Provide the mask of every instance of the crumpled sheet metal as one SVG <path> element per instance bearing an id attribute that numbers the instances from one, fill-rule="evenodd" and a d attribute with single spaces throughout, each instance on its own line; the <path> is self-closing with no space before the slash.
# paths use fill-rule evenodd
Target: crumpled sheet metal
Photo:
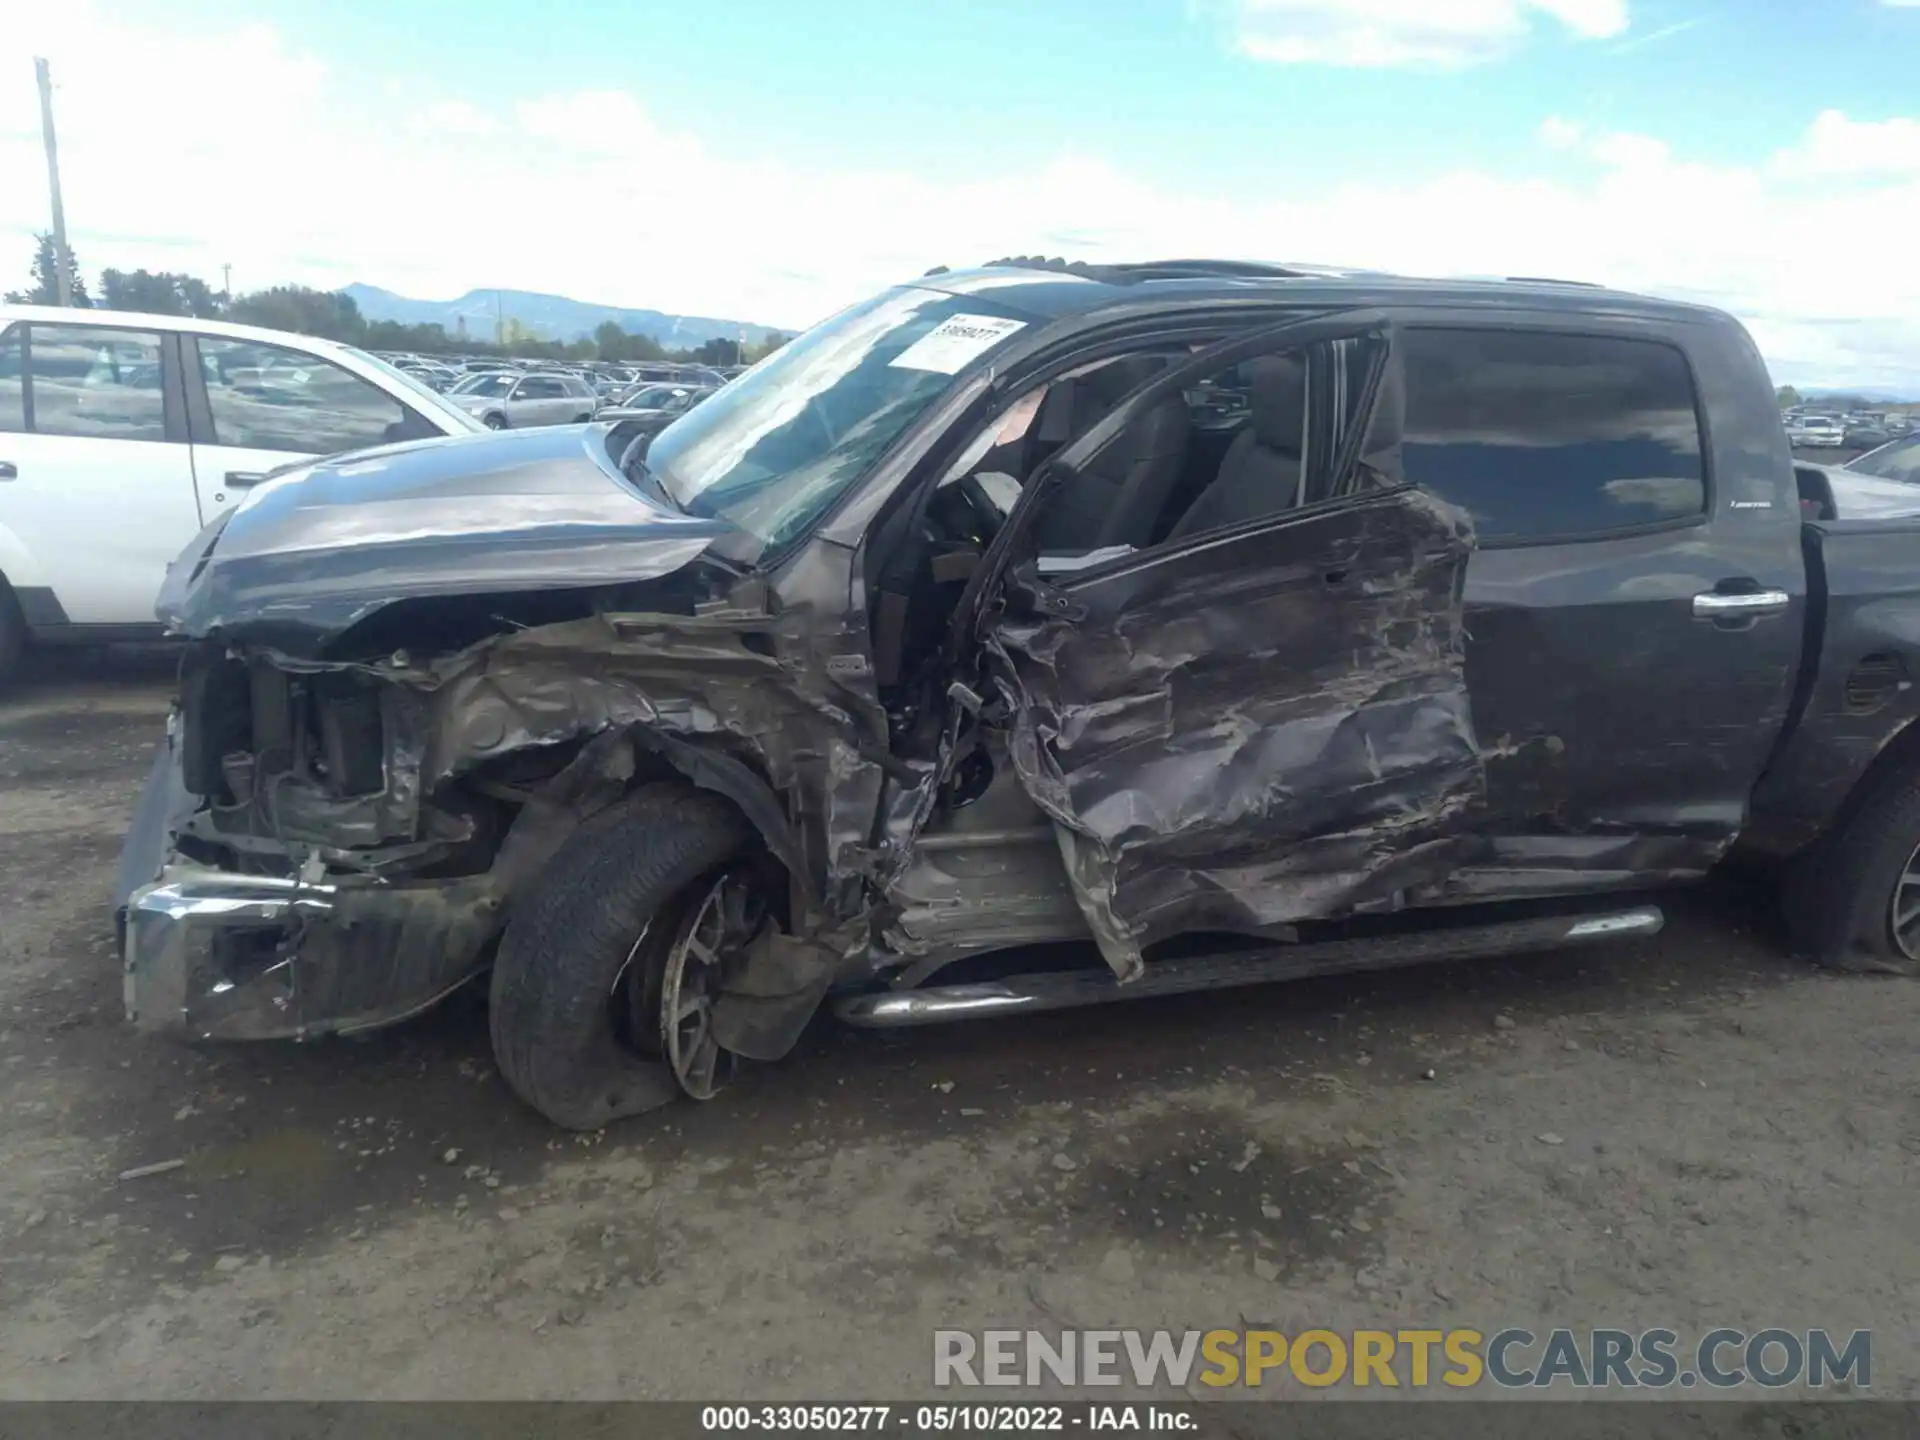
<path id="1" fill-rule="evenodd" d="M 777 616 L 614 614 L 530 629 L 486 641 L 433 663 L 410 680 L 425 692 L 431 711 L 423 770 L 427 787 L 516 750 L 617 730 L 651 731 L 734 756 L 763 778 L 784 809 L 804 872 L 799 878 L 822 906 L 809 928 L 816 931 L 861 913 L 874 865 L 871 834 L 885 773 L 861 753 L 859 737 L 866 733 L 884 750 L 885 720 L 859 690 L 837 682 L 834 655 L 858 656 L 864 677 L 864 637 L 844 625 L 823 630 L 812 612 L 790 610 Z"/>
<path id="2" fill-rule="evenodd" d="M 1460 824 L 1485 793 L 1464 675 L 1461 597 L 1472 532 L 1462 513 L 1415 490 L 1401 490 L 1272 532 L 1261 548 L 1271 563 L 1247 564 L 1245 547 L 1226 565 L 1191 556 L 1065 589 L 1084 616 L 999 620 L 987 641 L 1015 715 L 1011 750 L 1022 781 L 1055 825 L 1069 875 L 1104 956 L 1123 981 L 1141 974 L 1145 946 L 1182 930 L 1253 931 L 1334 914 L 1446 876 L 1464 851 Z"/>

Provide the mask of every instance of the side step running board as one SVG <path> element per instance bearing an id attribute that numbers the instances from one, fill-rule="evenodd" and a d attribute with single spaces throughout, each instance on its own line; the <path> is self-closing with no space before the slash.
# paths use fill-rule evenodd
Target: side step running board
<path id="1" fill-rule="evenodd" d="M 1148 964 L 1144 975 L 1123 987 L 1109 971 L 1091 969 L 1018 976 L 1001 981 L 852 995 L 836 1003 L 837 1016 L 851 1025 L 875 1028 L 905 1027 L 1016 1012 L 1034 1012 L 1339 973 L 1386 969 L 1439 960 L 1527 952 L 1601 940 L 1655 935 L 1663 927 L 1663 914 L 1657 907 L 1647 906 L 1614 912 L 1523 920 L 1380 937 L 1263 947 Z"/>

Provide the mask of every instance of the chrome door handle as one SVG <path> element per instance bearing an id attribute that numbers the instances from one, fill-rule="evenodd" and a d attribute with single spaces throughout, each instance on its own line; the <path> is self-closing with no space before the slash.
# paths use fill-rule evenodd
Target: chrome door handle
<path id="1" fill-rule="evenodd" d="M 1695 617 L 1714 619 L 1744 618 L 1780 613 L 1789 607 L 1792 599 L 1787 592 L 1779 590 L 1759 590 L 1745 593 L 1702 592 L 1692 598 L 1692 612 Z"/>
<path id="2" fill-rule="evenodd" d="M 266 479 L 266 472 L 252 472 L 230 471 L 224 475 L 224 482 L 228 488 L 241 489 L 248 488 Z"/>
<path id="3" fill-rule="evenodd" d="M 18 470 L 14 462 L 0 461 L 0 481 L 18 479 Z"/>

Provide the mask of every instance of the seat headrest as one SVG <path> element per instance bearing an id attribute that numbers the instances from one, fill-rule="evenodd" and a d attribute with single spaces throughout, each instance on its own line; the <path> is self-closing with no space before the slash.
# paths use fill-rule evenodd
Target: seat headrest
<path id="1" fill-rule="evenodd" d="M 1259 444 L 1291 455 L 1299 455 L 1304 424 L 1306 395 L 1305 366 L 1300 357 L 1289 355 L 1259 356 L 1243 363 L 1243 371 L 1247 380 L 1252 427 Z"/>
<path id="2" fill-rule="evenodd" d="M 1102 410 L 1108 409 L 1126 395 L 1148 382 L 1166 368 L 1166 359 L 1156 355 L 1130 355 L 1120 357 L 1079 378 L 1084 397 Z"/>

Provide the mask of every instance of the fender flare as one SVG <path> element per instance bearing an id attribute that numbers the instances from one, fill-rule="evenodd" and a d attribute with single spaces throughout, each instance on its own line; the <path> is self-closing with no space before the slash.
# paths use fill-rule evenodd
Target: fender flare
<path id="1" fill-rule="evenodd" d="M 764 839 L 770 853 L 782 864 L 810 910 L 818 908 L 818 895 L 806 868 L 799 841 L 774 790 L 749 766 L 735 757 L 641 726 L 628 731 L 636 749 L 658 756 L 698 788 L 715 792 L 734 803 Z"/>

